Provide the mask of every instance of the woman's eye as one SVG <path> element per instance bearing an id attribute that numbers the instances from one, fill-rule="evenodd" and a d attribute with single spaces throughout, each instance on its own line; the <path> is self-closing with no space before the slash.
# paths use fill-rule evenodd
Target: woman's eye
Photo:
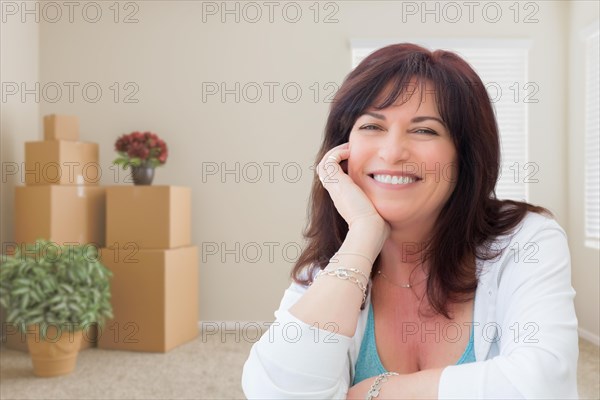
<path id="1" fill-rule="evenodd" d="M 414 132 L 418 133 L 422 133 L 432 135 L 436 135 L 438 134 L 434 131 L 430 129 L 422 128 L 418 128 L 420 129 L 416 129 Z"/>
<path id="2" fill-rule="evenodd" d="M 362 126 L 358 129 L 370 130 L 374 130 L 381 129 L 379 126 L 371 124 L 367 124 Z"/>

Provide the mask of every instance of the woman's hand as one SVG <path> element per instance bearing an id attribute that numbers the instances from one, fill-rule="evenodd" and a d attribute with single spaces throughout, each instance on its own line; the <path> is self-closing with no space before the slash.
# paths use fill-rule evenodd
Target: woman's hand
<path id="1" fill-rule="evenodd" d="M 354 224 L 364 223 L 383 229 L 385 238 L 389 233 L 389 226 L 378 213 L 373 204 L 363 191 L 342 169 L 340 162 L 348 159 L 350 154 L 350 148 L 348 142 L 335 147 L 326 153 L 318 165 L 317 170 L 318 175 L 324 187 L 329 193 L 337 210 L 351 228 Z"/>

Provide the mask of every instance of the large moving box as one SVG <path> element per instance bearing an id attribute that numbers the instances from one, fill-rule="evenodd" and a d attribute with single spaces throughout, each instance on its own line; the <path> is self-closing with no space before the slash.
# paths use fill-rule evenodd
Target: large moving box
<path id="1" fill-rule="evenodd" d="M 99 163 L 99 149 L 97 143 L 93 143 L 62 140 L 51 140 L 47 141 L 25 142 L 25 164 L 22 173 L 26 185 L 66 184 L 75 185 L 85 184 L 90 185 L 96 185 L 100 180 L 102 173 Z"/>
<path id="2" fill-rule="evenodd" d="M 165 249 L 191 245 L 191 191 L 190 187 L 166 186 L 111 186 L 106 188 L 106 247 L 119 247 L 124 248 L 133 246 L 146 249 Z"/>
<path id="3" fill-rule="evenodd" d="M 98 348 L 153 352 L 165 352 L 196 337 L 198 333 L 198 316 L 199 312 L 198 295 L 198 250 L 196 246 L 156 250 L 109 248 L 101 249 L 102 263 L 114 273 L 111 282 L 112 303 L 114 319 L 108 321 L 98 334 Z"/>
<path id="4" fill-rule="evenodd" d="M 23 243 L 32 243 L 39 238 L 47 239 L 60 244 L 70 243 L 85 244 L 92 243 L 99 248 L 105 246 L 105 187 L 97 186 L 73 185 L 42 185 L 38 186 L 15 187 L 15 242 L 19 245 Z"/>

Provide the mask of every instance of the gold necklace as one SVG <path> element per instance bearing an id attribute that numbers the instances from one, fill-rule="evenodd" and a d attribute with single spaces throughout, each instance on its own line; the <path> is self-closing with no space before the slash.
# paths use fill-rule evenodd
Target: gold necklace
<path id="1" fill-rule="evenodd" d="M 400 284 L 396 283 L 391 280 L 380 270 L 379 271 L 378 269 L 377 274 L 383 276 L 390 284 L 403 288 L 410 288 L 413 286 L 410 284 Z"/>

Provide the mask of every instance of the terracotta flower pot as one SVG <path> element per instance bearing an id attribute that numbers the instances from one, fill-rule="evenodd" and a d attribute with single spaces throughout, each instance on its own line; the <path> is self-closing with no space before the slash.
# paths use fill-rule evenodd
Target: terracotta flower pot
<path id="1" fill-rule="evenodd" d="M 39 329 L 39 325 L 30 325 L 27 330 L 27 342 L 33 365 L 33 371 L 36 376 L 45 377 L 57 376 L 70 373 L 75 369 L 78 352 L 81 346 L 82 336 L 82 330 L 75 331 L 65 330 L 59 331 L 56 326 L 49 326 L 47 332 L 46 339 L 41 339 Z"/>

